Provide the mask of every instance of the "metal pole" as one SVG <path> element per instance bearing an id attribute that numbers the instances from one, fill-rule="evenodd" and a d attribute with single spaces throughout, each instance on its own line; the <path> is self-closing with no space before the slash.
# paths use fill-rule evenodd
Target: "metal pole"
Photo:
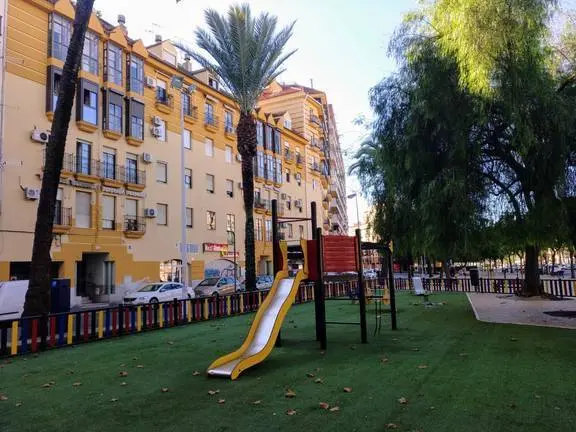
<path id="1" fill-rule="evenodd" d="M 367 335 L 366 312 L 366 303 L 364 285 L 363 265 L 362 261 L 361 236 L 361 231 L 358 227 L 356 230 L 356 237 L 358 252 L 357 250 L 358 268 L 358 293 L 360 308 L 361 343 L 367 343 Z"/>
<path id="2" fill-rule="evenodd" d="M 233 244 L 234 264 L 234 273 L 235 283 L 236 283 L 238 279 L 237 276 L 237 267 L 236 242 L 235 231 L 231 231 L 233 238 Z M 234 228 L 235 230 L 235 225 Z"/>
<path id="3" fill-rule="evenodd" d="M 315 307 L 316 336 L 316 340 L 320 342 L 320 325 L 321 314 L 320 305 L 320 293 L 319 286 L 316 282 L 314 285 Z M 310 204 L 311 209 L 311 213 L 312 239 L 315 240 L 317 239 L 317 209 L 316 202 L 312 201 Z"/>
<path id="4" fill-rule="evenodd" d="M 391 319 L 391 326 L 392 330 L 397 330 L 397 316 L 395 296 L 395 288 L 393 270 L 393 264 L 392 249 L 389 245 L 388 250 L 389 254 L 388 261 L 388 266 L 389 288 L 390 297 Z"/>
<path id="5" fill-rule="evenodd" d="M 277 200 L 273 198 L 272 203 L 272 243 L 273 265 L 273 274 L 276 278 L 276 274 L 280 271 L 279 246 L 278 218 L 278 211 Z M 280 328 L 277 338 L 275 342 L 275 347 L 280 347 L 282 343 L 281 338 L 281 330 Z"/>
<path id="6" fill-rule="evenodd" d="M 316 303 L 318 306 L 317 327 L 317 332 L 322 350 L 327 350 L 327 344 L 326 318 L 325 303 L 324 280 L 323 272 L 324 273 L 323 259 L 322 228 L 317 228 L 316 232 L 318 276 L 317 280 L 315 284 L 318 295 Z"/>
<path id="7" fill-rule="evenodd" d="M 185 150 L 184 127 L 184 94 L 180 89 L 180 125 L 181 143 L 180 147 L 181 169 L 181 240 L 180 244 L 181 260 L 181 274 L 180 281 L 182 284 L 182 298 L 185 299 L 188 297 L 188 279 L 187 256 L 187 243 L 186 210 L 186 195 L 185 172 Z"/>
<path id="8" fill-rule="evenodd" d="M 360 218 L 359 213 L 358 198 L 358 194 L 356 191 L 355 195 L 355 199 L 356 209 L 357 217 L 358 229 L 360 229 Z"/>
<path id="9" fill-rule="evenodd" d="M 316 202 L 312 201 L 310 205 L 311 207 L 311 217 L 312 235 L 312 239 L 316 239 L 317 221 L 317 209 Z"/>

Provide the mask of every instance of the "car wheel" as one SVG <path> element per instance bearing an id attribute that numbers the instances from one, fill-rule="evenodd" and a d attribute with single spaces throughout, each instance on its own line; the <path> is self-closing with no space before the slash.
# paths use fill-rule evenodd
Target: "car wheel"
<path id="1" fill-rule="evenodd" d="M 192 298 L 191 294 L 187 294 L 188 301 L 189 300 L 193 299 Z"/>
<path id="2" fill-rule="evenodd" d="M 154 298 L 150 299 L 150 304 L 158 304 L 159 302 L 157 298 Z"/>
<path id="3" fill-rule="evenodd" d="M 220 294 L 216 291 L 215 290 L 212 294 L 212 296 L 217 296 Z"/>

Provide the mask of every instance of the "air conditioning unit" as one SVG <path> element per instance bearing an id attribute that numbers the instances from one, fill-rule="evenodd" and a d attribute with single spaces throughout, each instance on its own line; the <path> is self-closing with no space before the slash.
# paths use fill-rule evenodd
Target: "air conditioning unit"
<path id="1" fill-rule="evenodd" d="M 142 153 L 142 161 L 146 163 L 151 163 L 153 162 L 153 158 L 151 154 L 146 152 L 144 153 Z"/>
<path id="2" fill-rule="evenodd" d="M 243 185 L 242 182 L 238 182 L 238 187 L 241 191 L 243 189 Z"/>
<path id="3" fill-rule="evenodd" d="M 148 218 L 155 218 L 157 215 L 157 210 L 154 208 L 146 208 L 144 211 L 144 216 Z"/>
<path id="4" fill-rule="evenodd" d="M 24 190 L 25 194 L 25 198 L 28 200 L 36 200 L 40 198 L 40 189 L 38 188 L 34 188 L 26 187 Z"/>
<path id="5" fill-rule="evenodd" d="M 287 198 L 287 194 L 286 193 L 282 193 L 281 195 L 281 199 L 284 200 L 288 199 Z"/>
<path id="6" fill-rule="evenodd" d="M 156 126 L 151 128 L 151 132 L 154 137 L 160 137 L 162 134 L 162 129 L 159 127 Z"/>
<path id="7" fill-rule="evenodd" d="M 294 206 L 298 208 L 302 208 L 302 200 L 295 200 L 294 202 Z"/>
<path id="8" fill-rule="evenodd" d="M 190 84 L 185 88 L 185 92 L 189 94 L 191 94 L 195 92 L 196 90 L 196 86 L 194 84 Z"/>
<path id="9" fill-rule="evenodd" d="M 242 160 L 242 157 L 240 153 L 239 152 L 236 156 L 236 160 L 239 162 L 243 161 Z"/>
<path id="10" fill-rule="evenodd" d="M 156 87 L 156 80 L 151 76 L 146 76 L 146 86 L 152 88 Z"/>
<path id="11" fill-rule="evenodd" d="M 230 197 L 232 198 L 234 194 L 233 195 L 233 191 L 226 191 L 226 194 Z"/>
<path id="12" fill-rule="evenodd" d="M 298 181 L 301 181 L 301 175 L 300 173 L 296 173 L 295 175 L 295 179 Z"/>
<path id="13" fill-rule="evenodd" d="M 31 138 L 33 141 L 46 144 L 49 140 L 50 136 L 50 133 L 46 131 L 40 130 L 36 128 L 35 127 L 31 134 Z"/>
<path id="14" fill-rule="evenodd" d="M 155 126 L 160 126 L 162 123 L 162 118 L 159 116 L 152 116 L 152 124 Z"/>

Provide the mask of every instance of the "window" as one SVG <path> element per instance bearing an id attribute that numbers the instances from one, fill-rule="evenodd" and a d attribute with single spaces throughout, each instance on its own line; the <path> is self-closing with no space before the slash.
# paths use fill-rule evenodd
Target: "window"
<path id="1" fill-rule="evenodd" d="M 270 220 L 266 220 L 265 223 L 265 238 L 268 242 L 272 241 L 272 221 Z"/>
<path id="2" fill-rule="evenodd" d="M 161 103 L 164 104 L 168 104 L 168 96 L 166 88 L 166 82 L 162 80 L 158 79 L 156 81 L 156 101 Z"/>
<path id="3" fill-rule="evenodd" d="M 129 81 L 129 91 L 137 93 L 143 95 L 144 91 L 144 67 L 142 59 L 131 54 L 130 58 Z"/>
<path id="4" fill-rule="evenodd" d="M 208 138 L 206 138 L 205 141 L 205 155 L 209 157 L 213 157 L 214 155 L 214 143 L 212 139 Z"/>
<path id="5" fill-rule="evenodd" d="M 104 114 L 104 129 L 115 132 L 121 134 L 122 132 L 123 99 L 122 95 L 113 91 L 109 91 L 105 93 L 107 101 L 104 105 L 107 110 Z"/>
<path id="6" fill-rule="evenodd" d="M 291 173 L 289 169 L 286 169 L 285 174 L 286 183 L 290 183 L 290 181 Z"/>
<path id="7" fill-rule="evenodd" d="M 274 130 L 273 135 L 273 152 L 277 154 L 280 154 L 281 150 L 281 138 L 280 133 L 278 130 Z"/>
<path id="8" fill-rule="evenodd" d="M 233 214 L 227 214 L 226 219 L 226 227 L 227 231 L 230 231 L 235 232 L 235 215 Z"/>
<path id="9" fill-rule="evenodd" d="M 214 114 L 214 107 L 213 105 L 209 103 L 205 103 L 205 123 L 210 125 L 214 125 L 216 124 Z"/>
<path id="10" fill-rule="evenodd" d="M 54 66 L 48 66 L 47 73 L 46 100 L 46 112 L 54 112 L 56 107 L 61 84 L 62 70 Z"/>
<path id="11" fill-rule="evenodd" d="M 276 167 L 273 156 L 267 153 L 266 158 L 266 179 L 272 181 L 276 180 L 275 179 L 275 173 Z"/>
<path id="12" fill-rule="evenodd" d="M 227 179 L 226 182 L 226 194 L 231 198 L 233 198 L 234 194 L 234 181 L 229 179 Z"/>
<path id="13" fill-rule="evenodd" d="M 214 180 L 214 175 L 208 174 L 206 174 L 206 191 L 210 193 L 214 193 L 215 187 L 214 189 L 215 178 Z"/>
<path id="14" fill-rule="evenodd" d="M 213 88 L 217 90 L 218 90 L 219 86 L 219 85 L 218 81 L 214 78 L 210 76 L 209 75 L 208 81 L 208 85 Z"/>
<path id="15" fill-rule="evenodd" d="M 57 225 L 62 225 L 66 224 L 64 222 L 68 225 L 67 221 L 64 221 L 63 209 L 62 205 L 63 193 L 63 189 L 58 187 L 57 194 L 55 207 L 55 211 L 54 224 Z"/>
<path id="16" fill-rule="evenodd" d="M 89 175 L 91 174 L 91 146 L 89 143 L 78 141 L 76 147 L 76 172 L 79 173 Z"/>
<path id="17" fill-rule="evenodd" d="M 265 149 L 270 150 L 272 150 L 273 145 L 272 140 L 272 127 L 268 125 L 266 125 L 265 128 L 265 140 L 264 145 Z"/>
<path id="18" fill-rule="evenodd" d="M 114 149 L 108 148 L 104 148 L 102 160 L 102 176 L 107 179 L 116 179 L 116 153 Z"/>
<path id="19" fill-rule="evenodd" d="M 91 228 L 91 207 L 92 195 L 88 192 L 84 192 L 76 191 L 76 197 L 75 201 L 76 207 L 76 212 L 75 217 L 76 227 L 83 228 Z"/>
<path id="20" fill-rule="evenodd" d="M 281 159 L 276 159 L 276 174 L 275 183 L 281 184 L 283 179 L 282 172 L 282 163 Z"/>
<path id="21" fill-rule="evenodd" d="M 312 181 L 312 190 L 315 190 L 317 187 L 317 182 L 314 178 Z"/>
<path id="22" fill-rule="evenodd" d="M 131 100 L 128 104 L 128 113 L 127 117 L 130 119 L 129 126 L 127 133 L 128 136 L 139 140 L 143 140 L 144 136 L 144 105 L 136 100 Z"/>
<path id="23" fill-rule="evenodd" d="M 184 175 L 184 180 L 186 188 L 191 189 L 192 189 L 192 170 L 187 168 L 185 168 Z"/>
<path id="24" fill-rule="evenodd" d="M 304 227 L 303 225 L 299 225 L 299 235 L 300 239 L 303 239 L 304 237 Z"/>
<path id="25" fill-rule="evenodd" d="M 87 31 L 85 37 L 82 59 L 82 70 L 97 75 L 99 74 L 99 39 L 97 35 L 93 32 Z"/>
<path id="26" fill-rule="evenodd" d="M 168 219 L 168 205 L 166 204 L 158 203 L 157 206 L 157 224 L 165 226 L 169 223 L 167 223 Z"/>
<path id="27" fill-rule="evenodd" d="M 106 195 L 102 195 L 102 229 L 109 230 L 115 230 L 115 221 L 116 199 L 114 196 Z"/>
<path id="28" fill-rule="evenodd" d="M 139 225 L 138 216 L 137 217 L 138 204 L 138 200 L 126 198 L 124 208 L 125 212 L 124 221 L 124 231 L 135 232 L 139 231 L 143 229 L 143 224 Z"/>
<path id="29" fill-rule="evenodd" d="M 286 203 L 286 208 L 287 210 L 291 210 L 292 204 L 291 196 L 287 196 Z"/>
<path id="30" fill-rule="evenodd" d="M 182 94 L 182 99 L 183 109 L 184 115 L 188 116 L 192 116 L 192 109 L 191 98 L 189 94 L 183 93 Z"/>
<path id="31" fill-rule="evenodd" d="M 263 231 L 262 223 L 262 219 L 257 218 L 256 221 L 255 240 L 258 241 L 262 241 L 263 237 L 263 234 L 262 229 Z"/>
<path id="32" fill-rule="evenodd" d="M 106 72 L 106 77 L 107 81 L 115 84 L 121 86 L 122 84 L 122 69 L 123 65 L 122 54 L 122 48 L 115 44 L 108 42 L 107 46 L 106 61 L 107 59 Z"/>
<path id="33" fill-rule="evenodd" d="M 225 132 L 228 133 L 233 133 L 233 116 L 232 112 L 229 111 L 225 111 Z"/>
<path id="34" fill-rule="evenodd" d="M 296 181 L 299 187 L 300 185 L 301 187 L 301 175 L 300 173 L 296 173 L 295 176 Z"/>
<path id="35" fill-rule="evenodd" d="M 261 200 L 261 189 L 259 188 L 255 188 L 254 191 L 254 198 L 255 202 L 260 202 Z"/>
<path id="36" fill-rule="evenodd" d="M 226 144 L 225 151 L 225 161 L 228 163 L 232 163 L 233 157 L 233 150 L 231 146 L 227 145 Z"/>
<path id="37" fill-rule="evenodd" d="M 167 163 L 163 162 L 157 162 L 156 170 L 157 178 L 157 182 L 163 183 L 167 183 Z"/>
<path id="38" fill-rule="evenodd" d="M 207 211 L 206 214 L 206 219 L 207 229 L 211 231 L 216 230 L 216 213 L 213 211 Z"/>
<path id="39" fill-rule="evenodd" d="M 193 209 L 191 208 L 186 208 L 186 227 L 189 228 L 193 228 Z"/>
<path id="40" fill-rule="evenodd" d="M 138 164 L 137 155 L 128 153 L 126 156 L 126 165 L 125 174 L 127 183 L 138 184 Z"/>
<path id="41" fill-rule="evenodd" d="M 262 152 L 258 152 L 257 155 L 257 163 L 256 176 L 262 178 L 264 178 L 265 174 L 264 163 L 264 155 Z"/>
<path id="42" fill-rule="evenodd" d="M 59 59 L 65 62 L 72 31 L 72 23 L 68 19 L 56 14 L 52 14 L 51 19 L 52 19 L 51 40 L 51 56 Z"/>
<path id="43" fill-rule="evenodd" d="M 99 88 L 98 84 L 82 79 L 81 79 L 79 83 L 77 94 L 77 120 L 79 120 L 90 123 L 95 125 L 98 124 L 98 96 Z"/>
<path id="44" fill-rule="evenodd" d="M 292 123 L 291 119 L 285 118 L 284 121 L 284 127 L 287 129 L 292 129 Z"/>
<path id="45" fill-rule="evenodd" d="M 192 134 L 190 130 L 184 129 L 183 132 L 183 134 L 184 148 L 190 150 L 192 149 Z"/>
<path id="46" fill-rule="evenodd" d="M 263 124 L 261 121 L 257 121 L 256 125 L 257 137 L 257 146 L 259 147 L 263 147 L 264 143 L 264 133 Z"/>
<path id="47" fill-rule="evenodd" d="M 293 236 L 293 226 L 292 224 L 288 224 L 288 238 L 292 238 Z"/>
<path id="48" fill-rule="evenodd" d="M 166 121 L 162 120 L 163 119 L 158 119 L 155 128 L 158 133 L 156 134 L 155 132 L 155 136 L 158 140 L 159 141 L 163 142 L 167 141 L 167 132 Z"/>

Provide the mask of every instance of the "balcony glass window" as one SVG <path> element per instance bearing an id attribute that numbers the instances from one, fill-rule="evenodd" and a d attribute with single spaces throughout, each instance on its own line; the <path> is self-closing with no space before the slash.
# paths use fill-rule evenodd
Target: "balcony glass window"
<path id="1" fill-rule="evenodd" d="M 192 189 L 192 170 L 187 168 L 185 168 L 184 179 L 184 181 L 186 188 L 191 189 Z"/>
<path id="2" fill-rule="evenodd" d="M 82 111 L 82 120 L 93 124 L 97 124 L 97 108 L 98 96 L 96 92 L 88 88 L 84 88 L 82 102 L 83 100 Z"/>
<path id="3" fill-rule="evenodd" d="M 115 230 L 115 219 L 116 197 L 107 195 L 102 195 L 102 229 L 111 230 Z"/>
<path id="4" fill-rule="evenodd" d="M 257 139 L 257 146 L 259 147 L 263 147 L 264 143 L 264 133 L 263 124 L 261 121 L 257 121 L 256 125 Z"/>
<path id="5" fill-rule="evenodd" d="M 166 204 L 158 203 L 157 206 L 157 224 L 165 226 L 168 225 L 168 205 Z"/>
<path id="6" fill-rule="evenodd" d="M 231 231 L 234 232 L 235 230 L 235 215 L 233 214 L 227 214 L 227 220 L 226 227 L 227 231 Z"/>
<path id="7" fill-rule="evenodd" d="M 108 43 L 107 48 L 107 81 L 115 84 L 121 86 L 122 84 L 122 73 L 123 69 L 122 50 L 119 46 L 112 43 Z"/>
<path id="8" fill-rule="evenodd" d="M 225 111 L 225 132 L 230 133 L 234 132 L 233 131 L 233 117 L 232 112 L 228 111 Z"/>
<path id="9" fill-rule="evenodd" d="M 211 231 L 216 230 L 216 213 L 213 211 L 207 211 L 206 214 L 206 219 L 207 229 Z"/>
<path id="10" fill-rule="evenodd" d="M 192 134 L 190 130 L 184 129 L 183 132 L 184 148 L 190 150 L 192 149 Z"/>
<path id="11" fill-rule="evenodd" d="M 108 129 L 115 132 L 120 133 L 122 132 L 122 107 L 116 103 L 110 102 L 108 106 Z"/>
<path id="12" fill-rule="evenodd" d="M 205 103 L 205 120 L 206 124 L 215 125 L 214 109 L 213 105 L 209 103 Z"/>
<path id="13" fill-rule="evenodd" d="M 263 232 L 262 219 L 258 218 L 257 220 L 256 218 L 255 240 L 258 241 L 262 241 L 263 237 Z"/>
<path id="14" fill-rule="evenodd" d="M 75 223 L 76 227 L 83 228 L 91 228 L 91 209 L 92 195 L 90 192 L 86 192 L 76 191 L 75 198 L 75 206 L 76 210 L 75 215 Z"/>
<path id="15" fill-rule="evenodd" d="M 72 31 L 72 25 L 71 21 L 57 14 L 52 14 L 51 49 L 51 56 L 59 59 L 65 62 Z"/>
<path id="16" fill-rule="evenodd" d="M 144 125 L 143 118 L 133 115 L 131 117 L 131 131 L 130 135 L 135 138 L 142 140 L 143 140 L 143 133 Z"/>
<path id="17" fill-rule="evenodd" d="M 163 104 L 167 104 L 168 102 L 168 96 L 166 88 L 166 82 L 161 80 L 156 80 L 156 98 L 157 102 L 159 102 Z"/>
<path id="18" fill-rule="evenodd" d="M 79 173 L 89 175 L 91 174 L 91 146 L 89 143 L 81 142 L 77 142 L 76 149 L 76 172 Z"/>
<path id="19" fill-rule="evenodd" d="M 192 109 L 191 98 L 189 94 L 182 93 L 182 100 L 184 115 L 191 116 L 192 116 Z"/>
<path id="20" fill-rule="evenodd" d="M 126 183 L 138 184 L 138 173 L 137 175 L 138 167 L 138 163 L 136 155 L 127 155 L 125 171 L 126 179 Z"/>
<path id="21" fill-rule="evenodd" d="M 234 181 L 229 179 L 227 179 L 226 182 L 226 193 L 228 197 L 233 198 L 234 196 Z"/>
<path id="22" fill-rule="evenodd" d="M 54 72 L 53 76 L 52 99 L 52 104 L 51 111 L 55 111 L 57 103 L 61 85 L 61 77 L 62 79 L 61 73 L 57 72 Z"/>
<path id="23" fill-rule="evenodd" d="M 132 55 L 130 58 L 129 81 L 130 84 L 129 89 L 131 91 L 140 94 L 144 94 L 144 69 L 143 60 L 140 58 Z"/>
<path id="24" fill-rule="evenodd" d="M 206 191 L 210 193 L 214 193 L 215 189 L 215 180 L 214 175 L 208 174 L 206 174 Z"/>
<path id="25" fill-rule="evenodd" d="M 114 152 L 108 151 L 103 151 L 102 170 L 102 176 L 107 179 L 116 179 L 116 156 Z"/>
<path id="26" fill-rule="evenodd" d="M 212 139 L 208 138 L 206 138 L 205 141 L 205 155 L 209 157 L 213 157 L 214 155 L 214 142 Z"/>
<path id="27" fill-rule="evenodd" d="M 268 242 L 272 241 L 272 221 L 270 220 L 266 220 L 265 223 L 265 237 Z"/>
<path id="28" fill-rule="evenodd" d="M 257 170 L 256 175 L 261 178 L 264 178 L 264 155 L 262 152 L 258 152 L 257 155 Z"/>
<path id="29" fill-rule="evenodd" d="M 88 31 L 86 33 L 83 50 L 82 61 L 82 70 L 93 74 L 98 76 L 99 70 L 99 38 L 95 33 Z"/>
<path id="30" fill-rule="evenodd" d="M 225 151 L 225 161 L 228 163 L 232 163 L 233 155 L 233 150 L 231 146 L 227 145 L 226 144 Z"/>

